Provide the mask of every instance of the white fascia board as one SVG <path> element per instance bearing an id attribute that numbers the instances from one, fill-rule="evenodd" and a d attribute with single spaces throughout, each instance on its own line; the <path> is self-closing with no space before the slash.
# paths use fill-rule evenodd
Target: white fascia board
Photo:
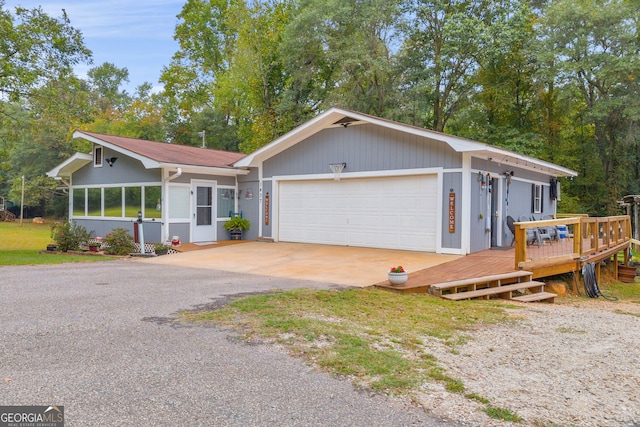
<path id="1" fill-rule="evenodd" d="M 122 148 L 100 139 L 89 135 L 87 135 L 80 131 L 74 131 L 73 138 L 79 138 L 84 139 L 88 141 L 108 148 L 112 150 L 120 153 L 129 157 L 137 160 L 141 162 L 146 169 L 152 169 L 160 167 L 160 163 L 147 157 Z"/>
<path id="2" fill-rule="evenodd" d="M 579 174 L 572 170 L 549 162 L 495 147 L 486 145 L 483 150 L 469 150 L 474 157 L 490 160 L 494 162 L 499 163 L 508 168 L 509 166 L 521 168 L 535 172 L 551 174 L 556 176 L 575 177 Z"/>
<path id="3" fill-rule="evenodd" d="M 91 154 L 81 153 L 78 152 L 57 166 L 53 169 L 47 172 L 46 175 L 53 178 L 70 177 L 72 173 L 78 170 L 82 167 L 92 162 L 94 157 Z"/>
<path id="4" fill-rule="evenodd" d="M 245 169 L 233 169 L 213 167 L 203 166 L 198 166 L 181 164 L 171 163 L 159 163 L 159 167 L 169 171 L 175 171 L 179 168 L 181 168 L 183 173 L 190 173 L 212 175 L 233 176 L 242 175 L 246 175 L 250 173 L 250 171 Z"/>

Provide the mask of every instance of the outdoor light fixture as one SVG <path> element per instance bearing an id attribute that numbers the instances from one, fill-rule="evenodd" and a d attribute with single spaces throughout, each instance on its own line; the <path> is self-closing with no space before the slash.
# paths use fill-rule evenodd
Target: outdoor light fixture
<path id="1" fill-rule="evenodd" d="M 112 158 L 107 158 L 105 159 L 109 166 L 112 167 L 115 162 L 116 162 L 117 158 L 118 157 L 110 157 Z"/>

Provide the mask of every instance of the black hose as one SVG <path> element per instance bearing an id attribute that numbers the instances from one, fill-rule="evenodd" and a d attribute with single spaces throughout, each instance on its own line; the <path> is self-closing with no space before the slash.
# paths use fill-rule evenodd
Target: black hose
<path id="1" fill-rule="evenodd" d="M 615 297 L 609 297 L 602 294 L 599 289 L 595 272 L 595 263 L 585 263 L 582 268 L 582 272 L 584 280 L 584 287 L 587 294 L 590 298 L 597 298 L 601 296 L 606 299 L 612 301 L 619 300 Z"/>

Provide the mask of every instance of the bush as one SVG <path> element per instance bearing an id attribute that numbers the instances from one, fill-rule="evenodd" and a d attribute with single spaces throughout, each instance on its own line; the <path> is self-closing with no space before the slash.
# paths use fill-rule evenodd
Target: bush
<path id="1" fill-rule="evenodd" d="M 133 238 L 125 228 L 116 228 L 106 235 L 103 240 L 104 252 L 111 255 L 127 255 L 135 251 L 135 247 Z"/>
<path id="2" fill-rule="evenodd" d="M 51 225 L 51 236 L 60 251 L 65 252 L 72 250 L 79 250 L 81 246 L 86 245 L 91 236 L 92 232 L 87 232 L 85 228 L 75 223 L 65 222 L 64 223 Z"/>
<path id="3" fill-rule="evenodd" d="M 223 226 L 227 231 L 231 231 L 237 228 L 241 230 L 246 230 L 250 228 L 250 224 L 249 220 L 236 216 L 225 222 Z"/>

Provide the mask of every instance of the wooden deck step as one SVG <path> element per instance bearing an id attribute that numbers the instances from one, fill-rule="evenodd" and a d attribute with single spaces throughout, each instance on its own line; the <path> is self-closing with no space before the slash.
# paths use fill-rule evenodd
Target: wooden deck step
<path id="1" fill-rule="evenodd" d="M 447 292 L 454 293 L 462 291 L 474 291 L 480 288 L 510 284 L 516 282 L 523 282 L 530 281 L 532 277 L 532 273 L 528 271 L 516 271 L 507 273 L 463 279 L 440 283 L 432 284 L 429 288 L 429 293 L 433 295 L 440 296 Z"/>
<path id="2" fill-rule="evenodd" d="M 544 291 L 540 292 L 513 297 L 511 299 L 516 301 L 525 302 L 539 302 L 543 301 L 553 303 L 555 298 L 557 294 L 549 292 Z"/>
<path id="3" fill-rule="evenodd" d="M 534 292 L 544 292 L 544 283 L 536 281 L 527 281 L 523 282 L 501 286 L 497 286 L 476 290 L 443 295 L 441 295 L 442 298 L 455 301 L 468 299 L 488 297 L 492 295 L 497 295 L 506 299 L 515 299 L 512 293 L 515 291 L 520 291 L 528 289 Z"/>

